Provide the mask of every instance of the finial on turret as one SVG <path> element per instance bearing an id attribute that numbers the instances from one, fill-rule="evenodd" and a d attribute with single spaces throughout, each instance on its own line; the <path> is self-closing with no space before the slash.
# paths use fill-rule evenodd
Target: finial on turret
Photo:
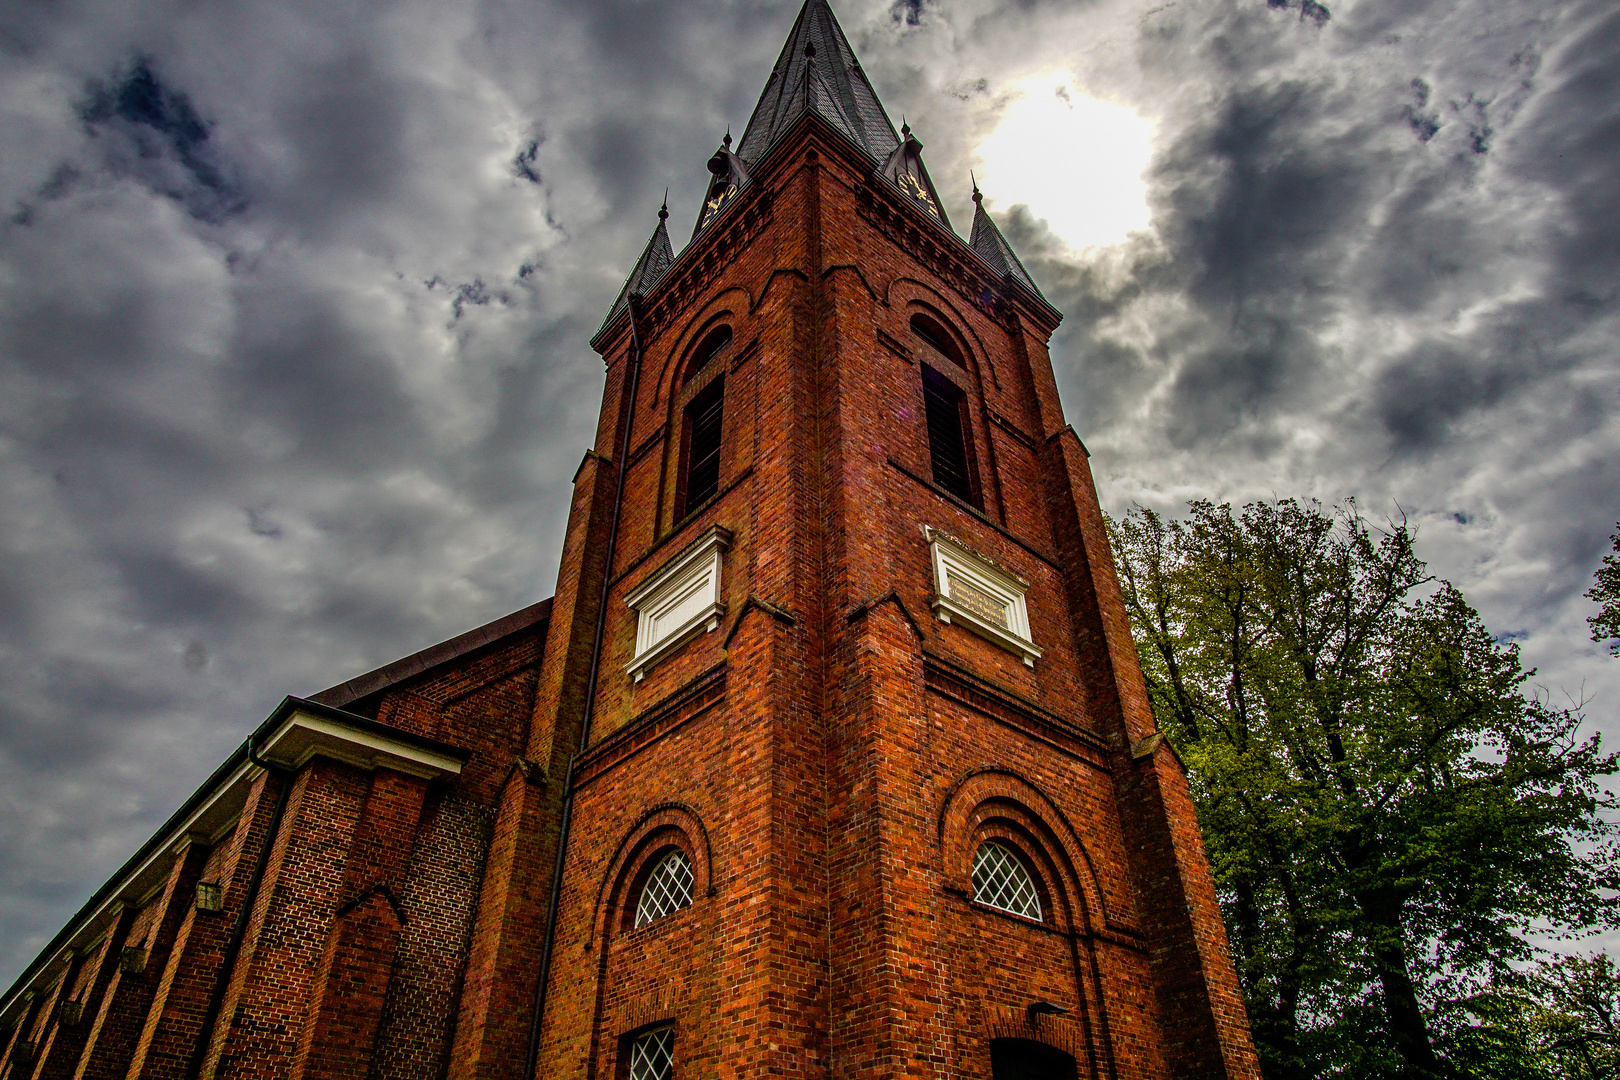
<path id="1" fill-rule="evenodd" d="M 669 213 L 667 205 L 668 189 L 666 186 L 662 204 L 658 213 L 660 221 L 667 220 Z"/>
<path id="2" fill-rule="evenodd" d="M 724 148 L 729 149 L 733 140 L 728 123 L 728 127 L 724 136 L 722 144 Z"/>
<path id="3" fill-rule="evenodd" d="M 975 174 L 970 169 L 970 180 L 972 188 L 972 200 L 977 204 L 982 202 L 982 194 L 977 186 Z"/>
<path id="4" fill-rule="evenodd" d="M 911 132 L 909 125 L 903 114 L 901 133 L 903 138 L 909 136 Z"/>

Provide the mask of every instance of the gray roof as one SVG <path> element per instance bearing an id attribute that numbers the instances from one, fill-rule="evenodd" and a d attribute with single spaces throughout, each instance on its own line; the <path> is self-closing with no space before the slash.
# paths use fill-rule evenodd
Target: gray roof
<path id="1" fill-rule="evenodd" d="M 659 223 L 603 323 L 604 330 L 626 306 L 630 296 L 643 296 L 650 292 L 669 270 L 675 261 L 666 225 L 668 215 L 667 206 L 659 211 Z"/>
<path id="2" fill-rule="evenodd" d="M 831 10 L 826 0 L 806 0 L 752 115 L 737 150 L 738 156 L 751 168 L 803 113 L 813 110 L 878 162 L 886 161 L 900 141 Z"/>
<path id="3" fill-rule="evenodd" d="M 1024 287 L 1045 304 L 1046 300 L 1000 231 L 984 209 L 979 193 L 975 187 L 974 196 L 975 212 L 969 244 L 973 251 L 998 274 Z"/>

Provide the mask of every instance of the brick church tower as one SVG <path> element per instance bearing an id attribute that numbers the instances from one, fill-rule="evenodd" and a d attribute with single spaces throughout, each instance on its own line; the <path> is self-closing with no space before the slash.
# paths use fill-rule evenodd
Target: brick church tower
<path id="1" fill-rule="evenodd" d="M 375 1077 L 646 1080 L 724 1076 L 1070 1078 L 1254 1077 L 1259 1074 L 1182 766 L 1153 726 L 1083 445 L 1063 418 L 1046 346 L 1060 319 L 977 200 L 969 242 L 954 233 L 909 128 L 895 132 L 825 0 L 807 0 L 737 147 L 725 138 L 690 243 L 673 254 L 666 212 L 593 344 L 608 366 L 596 444 L 579 467 L 554 598 L 309 699 L 290 698 L 87 906 L 0 1002 L 7 1028 L 0 1077 Z"/>

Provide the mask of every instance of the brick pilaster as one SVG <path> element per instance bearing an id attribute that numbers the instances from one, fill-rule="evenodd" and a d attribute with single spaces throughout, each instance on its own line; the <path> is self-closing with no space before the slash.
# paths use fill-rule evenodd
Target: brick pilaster
<path id="1" fill-rule="evenodd" d="M 60 1076 L 69 1057 L 70 1047 L 74 1040 L 72 1029 L 64 1024 L 64 1003 L 68 1001 L 76 986 L 86 958 L 83 954 L 76 952 L 70 958 L 67 970 L 50 995 L 50 999 L 42 1012 L 34 1042 L 35 1047 L 34 1066 L 27 1074 L 36 1080 L 52 1075 Z"/>
<path id="2" fill-rule="evenodd" d="M 76 1080 L 101 1080 L 115 1076 L 122 1077 L 135 1039 L 139 1032 L 144 1004 L 141 999 L 142 984 L 138 976 L 126 975 L 121 969 L 120 958 L 140 911 L 132 904 L 121 903 L 107 936 L 103 961 L 104 983 L 98 1001 L 86 1003 L 86 1029 L 83 1046 L 71 1074 Z"/>
<path id="3" fill-rule="evenodd" d="M 39 1016 L 43 1003 L 41 995 L 30 993 L 28 1003 L 16 1025 L 9 1033 L 4 1050 L 0 1055 L 0 1080 L 13 1080 L 21 1075 L 25 1075 L 34 1058 L 33 1047 L 28 1038 Z"/>
<path id="4" fill-rule="evenodd" d="M 125 948 L 145 951 L 144 968 L 138 973 L 121 971 L 109 1014 L 101 1024 L 97 1046 L 89 1061 L 80 1061 L 80 1075 L 120 1076 L 136 1075 L 153 1043 L 164 1009 L 157 996 L 173 983 L 169 960 L 181 928 L 195 909 L 195 888 L 208 853 L 208 846 L 185 839 L 174 858 L 161 893 L 153 903 L 152 916 L 136 939 L 125 943 Z"/>
<path id="5" fill-rule="evenodd" d="M 1196 813 L 1179 760 L 1156 731 L 1085 450 L 1070 428 L 1048 439 L 1046 458 L 1048 500 L 1060 522 L 1058 537 L 1070 569 L 1070 589 L 1085 651 L 1098 667 L 1091 680 L 1095 713 L 1112 721 L 1116 743 L 1116 790 L 1138 901 L 1152 949 L 1154 990 L 1166 1036 L 1160 1048 L 1173 1075 L 1180 1077 L 1258 1077 L 1259 1071 L 1210 872 L 1197 826 Z"/>
<path id="6" fill-rule="evenodd" d="M 370 790 L 346 862 L 342 896 L 315 977 L 308 1016 L 290 1075 L 297 1080 L 338 1080 L 363 1075 L 371 1059 L 388 983 L 405 918 L 400 903 L 404 874 L 414 847 L 427 785 L 424 780 L 380 768 L 373 772 Z"/>
<path id="7" fill-rule="evenodd" d="M 91 1029 L 100 1009 L 103 997 L 117 970 L 119 948 L 134 913 L 127 905 L 118 904 L 100 942 L 92 946 L 81 967 L 70 1001 L 78 1014 L 76 1022 L 70 1025 L 59 1024 L 56 1036 L 39 1076 L 44 1080 L 66 1080 L 74 1075 L 88 1043 Z"/>

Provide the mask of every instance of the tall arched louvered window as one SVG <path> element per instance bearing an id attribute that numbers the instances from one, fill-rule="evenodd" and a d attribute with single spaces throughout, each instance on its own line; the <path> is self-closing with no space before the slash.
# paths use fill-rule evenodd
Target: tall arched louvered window
<path id="1" fill-rule="evenodd" d="M 671 849 L 658 859 L 642 888 L 636 909 L 635 926 L 641 927 L 692 903 L 694 878 L 690 861 L 684 852 L 678 849 Z"/>
<path id="2" fill-rule="evenodd" d="M 1038 921 L 1043 919 L 1039 894 L 1032 877 L 1019 856 L 1008 845 L 986 840 L 975 853 L 972 877 L 974 901 Z"/>
<path id="3" fill-rule="evenodd" d="M 716 495 L 719 491 L 724 407 L 724 376 L 715 378 L 694 395 L 684 410 L 680 472 L 677 490 L 676 519 L 681 518 Z"/>

